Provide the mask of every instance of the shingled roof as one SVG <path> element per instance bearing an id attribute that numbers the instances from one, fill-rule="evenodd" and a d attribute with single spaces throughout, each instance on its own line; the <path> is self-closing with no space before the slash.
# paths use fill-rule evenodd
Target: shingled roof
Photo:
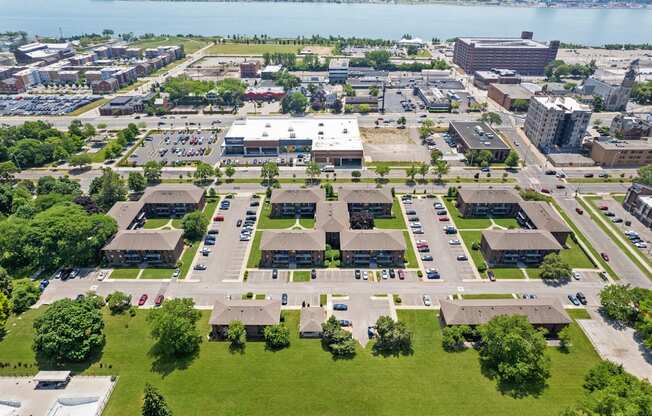
<path id="1" fill-rule="evenodd" d="M 308 189 L 273 189 L 270 199 L 271 203 L 316 203 L 325 199 L 324 190 L 319 188 L 312 188 Z"/>
<path id="2" fill-rule="evenodd" d="M 513 189 L 470 189 L 464 188 L 458 190 L 458 195 L 464 203 L 482 203 L 487 204 L 510 203 L 516 204 L 522 201 L 520 195 Z"/>
<path id="3" fill-rule="evenodd" d="M 163 251 L 174 250 L 179 242 L 183 237 L 183 230 L 120 230 L 114 237 L 102 250 L 124 250 L 143 251 L 147 250 L 158 251 Z"/>
<path id="4" fill-rule="evenodd" d="M 406 242 L 402 231 L 398 230 L 345 230 L 340 235 L 340 247 L 342 251 L 373 251 L 377 250 L 396 251 L 402 251 L 406 250 Z"/>
<path id="5" fill-rule="evenodd" d="M 144 207 L 143 201 L 119 201 L 114 204 L 108 212 L 107 215 L 115 219 L 119 229 L 127 229 L 129 226 Z"/>
<path id="6" fill-rule="evenodd" d="M 231 300 L 223 301 L 217 300 L 214 304 L 212 312 L 209 321 L 209 325 L 228 325 L 233 321 L 239 321 L 246 325 L 274 325 L 280 323 L 280 317 L 281 303 L 277 300 Z"/>
<path id="7" fill-rule="evenodd" d="M 312 231 L 300 230 L 293 230 L 289 231 L 264 231 L 261 237 L 260 249 L 262 251 L 288 250 L 293 251 L 320 251 L 325 250 L 325 235 L 323 231 L 319 230 Z"/>
<path id="8" fill-rule="evenodd" d="M 393 204 L 393 198 L 390 190 L 385 188 L 377 189 L 371 189 L 363 188 L 357 189 L 353 188 L 340 188 L 338 192 L 338 199 L 347 203 L 370 204 Z"/>
<path id="9" fill-rule="evenodd" d="M 537 230 L 544 230 L 552 232 L 570 232 L 570 229 L 555 210 L 546 202 L 536 201 L 524 201 L 520 203 L 521 209 L 530 220 Z"/>
<path id="10" fill-rule="evenodd" d="M 141 200 L 145 203 L 158 204 L 171 204 L 178 203 L 196 204 L 200 202 L 204 192 L 202 188 L 189 184 L 163 184 L 147 188 Z"/>
<path id="11" fill-rule="evenodd" d="M 487 243 L 491 250 L 512 250 L 516 251 L 537 250 L 561 250 L 562 246 L 559 243 L 549 231 L 539 230 L 519 230 L 486 230 L 482 232 L 482 237 Z"/>
<path id="12" fill-rule="evenodd" d="M 346 204 L 342 202 L 320 202 L 317 206 L 315 217 L 316 219 L 316 229 L 319 229 L 325 232 L 339 232 L 350 228 L 350 219 L 348 209 Z"/>
<path id="13" fill-rule="evenodd" d="M 532 325 L 570 324 L 571 320 L 559 301 L 551 298 L 539 298 L 537 299 L 494 299 L 440 300 L 441 315 L 446 325 L 483 325 L 493 318 L 500 315 L 518 315 L 525 316 Z"/>
<path id="14" fill-rule="evenodd" d="M 324 323 L 326 319 L 326 310 L 321 307 L 306 307 L 301 309 L 300 314 L 299 332 L 322 332 L 322 323 Z"/>

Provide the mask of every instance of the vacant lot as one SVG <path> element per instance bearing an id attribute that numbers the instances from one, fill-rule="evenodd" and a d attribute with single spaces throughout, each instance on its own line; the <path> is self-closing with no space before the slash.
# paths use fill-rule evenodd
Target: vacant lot
<path id="1" fill-rule="evenodd" d="M 408 129 L 386 128 L 381 128 L 377 129 L 373 128 L 360 128 L 363 143 L 368 144 L 417 144 L 410 138 Z"/>
<path id="2" fill-rule="evenodd" d="M 150 354 L 152 343 L 146 321 L 147 310 L 139 310 L 135 317 L 105 315 L 107 342 L 100 357 L 89 362 L 61 367 L 90 375 L 120 375 L 104 416 L 139 415 L 143 388 L 147 381 L 159 388 L 175 414 L 187 416 L 200 415 L 381 415 L 510 415 L 549 416 L 576 402 L 582 394 L 583 378 L 589 368 L 600 360 L 576 324 L 572 326 L 573 349 L 567 355 L 551 347 L 548 352 L 552 360 L 552 376 L 546 389 L 536 397 L 513 398 L 498 391 L 495 382 L 482 375 L 477 353 L 471 349 L 457 354 L 442 351 L 439 323 L 435 311 L 399 311 L 398 316 L 413 332 L 414 353 L 409 356 L 384 358 L 360 347 L 352 360 L 334 360 L 323 350 L 319 340 L 298 339 L 298 312 L 286 313 L 286 323 L 291 330 L 291 345 L 287 350 L 268 352 L 262 342 L 248 342 L 243 353 L 231 353 L 227 344 L 222 342 L 203 342 L 199 354 L 193 359 L 158 360 Z M 34 374 L 39 370 L 31 346 L 33 321 L 44 309 L 29 311 L 18 319 L 12 318 L 7 326 L 9 333 L 0 343 L 0 358 L 9 365 L 0 369 L 0 375 Z M 201 334 L 208 334 L 208 311 L 202 311 Z"/>
<path id="3" fill-rule="evenodd" d="M 211 41 L 207 39 L 199 38 L 189 38 L 173 36 L 169 37 L 163 36 L 158 36 L 148 39 L 139 40 L 129 45 L 129 46 L 143 48 L 143 49 L 150 48 L 155 48 L 159 46 L 166 46 L 183 45 L 186 54 L 191 54 L 209 44 Z"/>
<path id="4" fill-rule="evenodd" d="M 332 48 L 328 47 L 313 45 L 273 44 L 275 43 L 265 44 L 226 43 L 214 45 L 209 48 L 207 53 L 210 55 L 217 55 L 221 54 L 228 55 L 261 55 L 265 53 L 293 53 L 297 54 L 304 48 L 310 49 L 312 53 L 323 55 L 330 55 Z"/>

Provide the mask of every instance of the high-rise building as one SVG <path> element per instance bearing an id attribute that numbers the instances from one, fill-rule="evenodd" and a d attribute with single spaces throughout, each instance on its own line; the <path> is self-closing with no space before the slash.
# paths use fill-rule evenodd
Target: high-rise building
<path id="1" fill-rule="evenodd" d="M 580 148 L 590 120 L 592 112 L 590 108 L 586 105 L 578 103 L 575 99 L 566 97 L 538 96 L 531 99 L 524 127 L 525 134 L 533 144 L 546 153 L 555 150 L 570 150 Z"/>
<path id="2" fill-rule="evenodd" d="M 532 32 L 522 32 L 521 38 L 475 37 L 461 37 L 455 41 L 453 62 L 458 65 L 468 74 L 472 74 L 476 71 L 488 71 L 494 68 L 499 68 L 513 70 L 522 75 L 532 76 L 543 75 L 545 66 L 556 58 L 559 45 L 559 41 L 552 41 L 545 43 L 534 41 Z"/>

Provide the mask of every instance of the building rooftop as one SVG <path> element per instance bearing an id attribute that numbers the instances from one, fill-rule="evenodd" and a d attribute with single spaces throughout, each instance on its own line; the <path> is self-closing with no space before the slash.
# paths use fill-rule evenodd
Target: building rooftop
<path id="1" fill-rule="evenodd" d="M 120 230 L 114 237 L 102 250 L 124 250 L 143 251 L 150 250 L 154 251 L 165 250 L 174 250 L 178 243 L 183 237 L 183 230 Z"/>
<path id="2" fill-rule="evenodd" d="M 505 144 L 497 133 L 489 126 L 485 123 L 481 122 L 461 122 L 451 121 L 450 125 L 456 132 L 467 148 L 475 150 L 495 150 L 500 149 L 509 150 L 510 148 Z"/>
<path id="3" fill-rule="evenodd" d="M 466 203 L 511 203 L 515 204 L 521 202 L 522 200 L 518 192 L 513 189 L 472 189 L 462 188 L 458 190 L 458 194 L 462 201 Z"/>
<path id="4" fill-rule="evenodd" d="M 541 104 L 548 109 L 554 109 L 566 111 L 584 111 L 589 112 L 592 110 L 588 105 L 579 103 L 578 101 L 573 98 L 569 97 L 547 96 L 536 96 L 532 98 Z"/>
<path id="5" fill-rule="evenodd" d="M 346 203 L 340 201 L 335 202 L 322 202 L 318 203 L 315 216 L 316 222 L 315 228 L 327 232 L 340 232 L 344 230 L 350 229 L 350 217 Z"/>
<path id="6" fill-rule="evenodd" d="M 406 243 L 402 230 L 346 230 L 341 232 L 340 237 L 340 249 L 343 251 L 402 251 L 406 250 Z"/>
<path id="7" fill-rule="evenodd" d="M 115 203 L 108 212 L 107 215 L 115 219 L 117 223 L 118 229 L 127 229 L 141 210 L 142 210 L 145 203 L 141 200 L 137 201 L 120 201 Z"/>
<path id="8" fill-rule="evenodd" d="M 529 100 L 534 94 L 519 84 L 492 84 L 492 87 L 496 89 L 502 93 L 509 96 L 512 100 L 519 99 Z"/>
<path id="9" fill-rule="evenodd" d="M 538 230 L 543 230 L 555 233 L 558 232 L 571 232 L 571 230 L 555 210 L 547 202 L 539 201 L 524 201 L 519 204 L 522 211 L 523 211 Z"/>
<path id="10" fill-rule="evenodd" d="M 374 189 L 358 188 L 360 189 L 352 188 L 340 188 L 338 191 L 338 200 L 348 203 L 369 204 L 392 204 L 394 199 L 393 198 L 390 190 L 386 188 Z"/>
<path id="11" fill-rule="evenodd" d="M 525 316 L 531 324 L 537 325 L 556 324 L 570 324 L 571 320 L 559 301 L 555 299 L 539 298 L 537 299 L 503 299 L 483 300 L 479 299 L 457 300 L 441 300 L 441 316 L 447 325 L 480 325 L 489 322 L 492 318 L 502 315 L 518 315 Z"/>
<path id="12" fill-rule="evenodd" d="M 513 49 L 544 49 L 549 47 L 546 44 L 529 39 L 516 38 L 512 37 L 460 37 L 458 40 L 465 43 L 474 45 L 475 48 L 490 48 Z"/>
<path id="13" fill-rule="evenodd" d="M 209 325 L 228 325 L 233 321 L 239 321 L 246 325 L 274 325 L 280 323 L 280 315 L 281 305 L 278 300 L 229 300 L 221 301 L 217 300 L 214 304 L 212 312 L 209 321 Z"/>
<path id="14" fill-rule="evenodd" d="M 173 204 L 177 203 L 198 204 L 202 199 L 204 192 L 202 188 L 189 184 L 162 184 L 146 188 L 144 195 L 141 199 L 144 203 L 159 204 Z"/>
<path id="15" fill-rule="evenodd" d="M 348 69 L 349 65 L 349 60 L 345 58 L 339 58 L 337 59 L 331 59 L 329 63 L 329 70 L 343 70 Z"/>
<path id="16" fill-rule="evenodd" d="M 325 196 L 323 188 L 310 188 L 308 189 L 273 189 L 270 199 L 270 203 L 317 203 L 320 201 L 324 200 Z"/>
<path id="17" fill-rule="evenodd" d="M 609 137 L 610 138 L 601 138 L 593 141 L 593 146 L 597 146 L 605 149 L 606 150 L 625 150 L 636 151 L 638 150 L 643 151 L 652 149 L 652 138 L 648 137 L 640 140 L 620 140 Z"/>
<path id="18" fill-rule="evenodd" d="M 321 230 L 295 230 L 273 231 L 270 230 L 262 232 L 260 244 L 260 251 L 320 251 L 324 250 L 326 245 L 325 238 L 325 233 Z"/>
<path id="19" fill-rule="evenodd" d="M 324 323 L 326 319 L 326 310 L 321 307 L 305 307 L 300 309 L 300 313 L 299 332 L 322 332 L 322 323 Z"/>
<path id="20" fill-rule="evenodd" d="M 487 243 L 491 250 L 511 250 L 515 251 L 538 250 L 561 250 L 562 248 L 559 243 L 549 231 L 538 230 L 513 229 L 515 230 L 486 230 L 482 232 L 482 237 Z"/>

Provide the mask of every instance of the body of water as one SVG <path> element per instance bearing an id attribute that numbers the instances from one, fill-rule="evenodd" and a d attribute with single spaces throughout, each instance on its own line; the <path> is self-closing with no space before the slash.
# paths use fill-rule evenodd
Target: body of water
<path id="1" fill-rule="evenodd" d="M 0 0 L 0 30 L 24 30 L 31 34 L 57 35 L 60 28 L 64 35 L 99 32 L 103 29 L 112 29 L 117 33 L 132 32 L 136 34 L 151 33 L 214 35 L 249 34 L 266 34 L 272 36 L 286 36 L 335 35 L 397 39 L 407 33 L 427 39 L 434 37 L 443 39 L 459 36 L 519 36 L 522 30 L 535 31 L 535 39 L 546 40 L 557 39 L 567 42 L 595 45 L 610 43 L 652 43 L 652 9 L 552 9 L 439 5 L 405 5 L 247 2 L 240 3 L 91 0 Z"/>

